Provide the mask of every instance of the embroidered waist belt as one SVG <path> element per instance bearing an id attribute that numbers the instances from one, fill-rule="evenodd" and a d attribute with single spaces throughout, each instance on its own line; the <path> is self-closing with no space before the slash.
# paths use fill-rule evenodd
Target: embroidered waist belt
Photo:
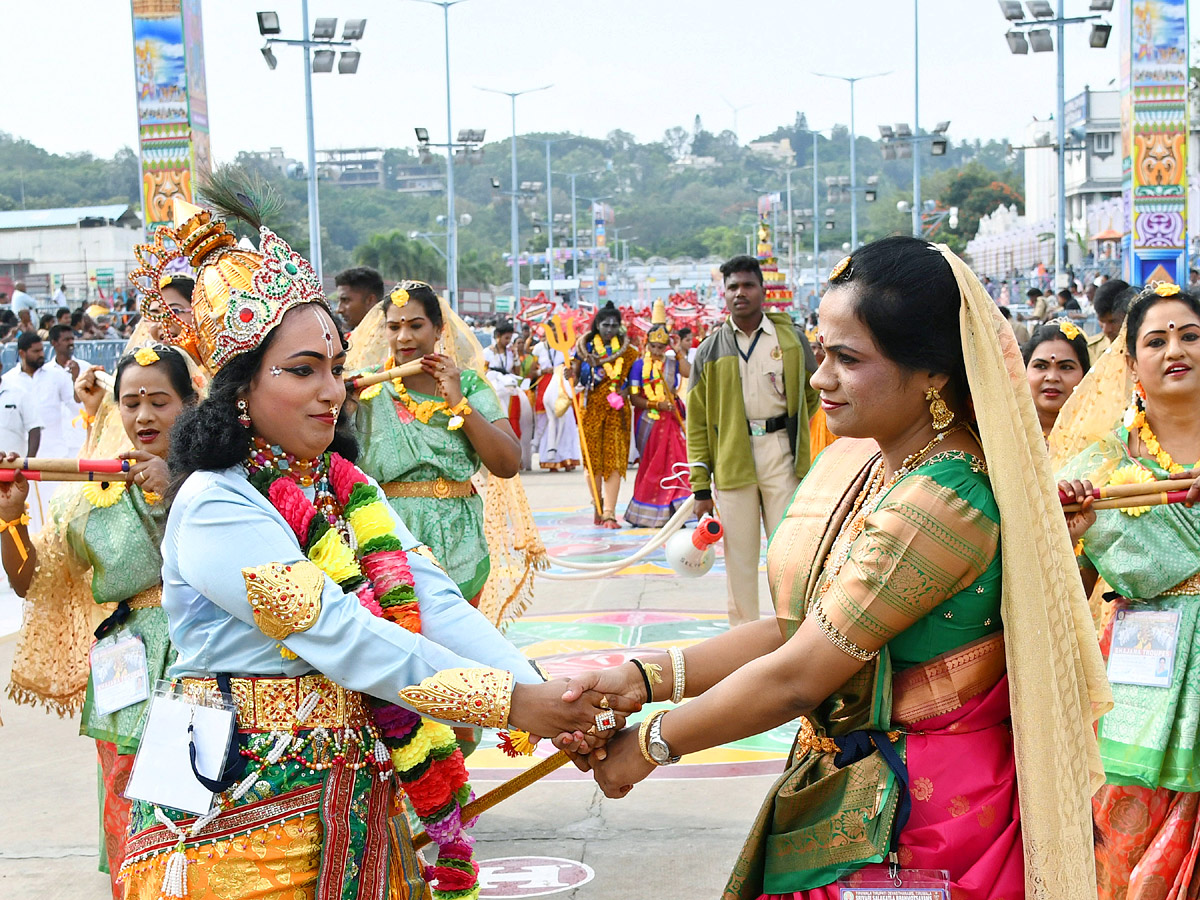
<path id="1" fill-rule="evenodd" d="M 314 692 L 319 696 L 316 707 L 303 724 L 303 728 L 359 728 L 369 724 L 371 717 L 363 695 L 343 688 L 319 673 L 299 676 L 232 677 L 231 682 L 233 698 L 237 708 L 238 730 L 245 732 L 266 732 L 292 729 L 296 722 L 296 713 L 309 695 Z M 185 691 L 217 691 L 217 678 L 198 678 L 184 677 L 182 681 Z"/>
<path id="2" fill-rule="evenodd" d="M 1163 591 L 1162 596 L 1167 596 L 1200 595 L 1200 573 L 1197 573 L 1170 589 Z"/>
<path id="3" fill-rule="evenodd" d="M 471 481 L 453 481 L 439 477 L 431 481 L 398 481 L 388 482 L 381 485 L 384 495 L 389 498 L 411 498 L 456 499 L 469 497 L 476 493 L 475 487 Z"/>
<path id="4" fill-rule="evenodd" d="M 160 607 L 162 602 L 162 585 L 160 584 L 137 593 L 126 601 L 131 610 Z"/>

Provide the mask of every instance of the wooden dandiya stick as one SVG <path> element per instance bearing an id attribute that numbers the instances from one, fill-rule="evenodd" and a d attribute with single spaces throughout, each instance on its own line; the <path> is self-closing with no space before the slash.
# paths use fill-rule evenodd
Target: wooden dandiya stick
<path id="1" fill-rule="evenodd" d="M 347 391 L 360 391 L 364 388 L 389 381 L 395 378 L 409 377 L 420 374 L 423 370 L 422 361 L 417 359 L 383 371 L 363 374 L 345 379 Z"/>
<path id="2" fill-rule="evenodd" d="M 1189 491 L 1185 488 L 1181 490 L 1161 491 L 1151 494 L 1116 497 L 1095 501 L 1091 508 L 1095 510 L 1120 509 L 1136 507 L 1165 505 L 1183 502 Z M 1063 505 L 1063 512 L 1070 513 L 1081 511 L 1081 504 L 1077 503 Z"/>
<path id="3" fill-rule="evenodd" d="M 1152 481 L 1113 485 L 1100 488 L 1092 488 L 1091 497 L 1096 500 L 1103 500 L 1122 497 L 1127 497 L 1160 494 L 1169 485 L 1171 491 L 1180 490 L 1186 491 L 1194 485 L 1198 479 L 1164 479 Z M 1071 498 L 1066 495 L 1060 489 L 1059 494 L 1060 502 L 1064 504 L 1071 502 Z"/>
<path id="4" fill-rule="evenodd" d="M 0 468 L 0 483 L 6 483 L 13 482 L 19 473 L 29 481 L 40 482 L 104 482 L 131 481 L 131 473 L 118 471 L 114 473 L 96 472 L 44 471 L 46 470 Z"/>
<path id="5" fill-rule="evenodd" d="M 27 457 L 7 461 L 0 458 L 0 469 L 17 469 L 48 473 L 83 473 L 116 474 L 130 471 L 130 460 L 120 459 L 92 459 Z"/>
<path id="6" fill-rule="evenodd" d="M 466 805 L 461 812 L 462 821 L 467 822 L 564 765 L 571 759 L 565 751 L 558 751 L 553 755 L 544 759 Z M 417 851 L 432 842 L 426 832 L 421 832 L 413 837 L 413 846 Z"/>

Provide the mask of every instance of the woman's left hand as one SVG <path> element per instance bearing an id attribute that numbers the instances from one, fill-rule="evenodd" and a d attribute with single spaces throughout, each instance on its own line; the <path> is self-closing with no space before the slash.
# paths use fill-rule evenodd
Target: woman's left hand
<path id="1" fill-rule="evenodd" d="M 622 731 L 608 743 L 606 756 L 603 760 L 593 759 L 591 764 L 596 782 L 608 798 L 617 799 L 626 796 L 635 784 L 644 779 L 657 767 L 645 759 L 640 750 L 638 727 L 631 727 Z"/>
<path id="2" fill-rule="evenodd" d="M 1189 470 L 1168 475 L 1170 480 L 1189 480 L 1196 479 L 1196 481 L 1189 489 L 1185 499 L 1183 502 L 1185 507 L 1190 508 L 1200 501 L 1200 467 Z"/>
<path id="3" fill-rule="evenodd" d="M 435 353 L 422 358 L 422 369 L 437 382 L 440 395 L 452 406 L 463 400 L 461 385 L 461 371 L 448 356 Z"/>
<path id="4" fill-rule="evenodd" d="M 147 491 L 161 495 L 167 491 L 170 479 L 168 467 L 166 461 L 144 450 L 133 450 L 121 454 L 119 458 L 129 460 L 131 464 L 130 470 L 132 482 Z"/>

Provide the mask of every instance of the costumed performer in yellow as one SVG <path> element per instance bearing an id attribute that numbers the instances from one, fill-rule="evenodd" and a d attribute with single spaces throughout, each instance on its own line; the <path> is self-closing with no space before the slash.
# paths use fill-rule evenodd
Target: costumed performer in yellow
<path id="1" fill-rule="evenodd" d="M 648 651 L 635 663 L 575 678 L 572 688 L 651 690 L 655 700 L 696 698 L 618 734 L 594 769 L 606 796 L 621 797 L 655 769 L 685 755 L 804 718 L 782 777 L 772 787 L 725 889 L 725 900 L 830 900 L 858 888 L 938 887 L 957 900 L 993 900 L 1000 897 L 1089 900 L 1096 896 L 1090 798 L 1103 779 L 1092 724 L 1112 703 L 1075 567 L 1071 546 L 1015 339 L 974 274 L 949 249 L 907 236 L 869 243 L 835 267 L 820 307 L 820 336 L 827 356 L 811 380 L 838 438 L 808 472 L 770 543 L 767 568 L 778 617 L 750 623 L 684 650 Z M 640 674 L 661 667 L 662 684 Z M 931 884 L 929 869 L 949 872 Z"/>
<path id="2" fill-rule="evenodd" d="M 211 212 L 177 201 L 175 228 L 197 271 L 193 308 L 200 357 L 214 374 L 208 397 L 178 421 L 170 460 L 175 493 L 163 545 L 163 606 L 178 659 L 167 672 L 189 697 L 219 689 L 237 701 L 236 730 L 210 811 L 200 816 L 137 800 L 121 877 L 129 899 L 168 896 L 241 898 L 286 891 L 292 896 L 380 898 L 424 895 L 426 876 L 436 898 L 476 896 L 479 879 L 461 809 L 472 793 L 451 728 L 419 715 L 583 740 L 586 729 L 607 730 L 632 704 L 616 694 L 563 701 L 563 684 L 547 683 L 463 596 L 392 511 L 379 487 L 353 463 L 357 448 L 345 414 L 344 343 L 311 265 L 261 224 L 259 250 L 244 250 Z M 436 863 L 424 872 L 392 812 L 401 787 L 439 849 Z M 142 752 L 138 763 L 157 768 L 159 778 L 175 778 L 163 758 Z M 254 224 L 256 212 L 244 203 L 226 211 Z"/>

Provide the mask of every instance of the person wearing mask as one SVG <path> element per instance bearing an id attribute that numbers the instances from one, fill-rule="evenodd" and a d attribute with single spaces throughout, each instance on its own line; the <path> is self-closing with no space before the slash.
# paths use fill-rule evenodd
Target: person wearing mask
<path id="1" fill-rule="evenodd" d="M 793 493 L 810 466 L 810 422 L 819 400 L 808 379 L 816 367 L 807 339 L 785 313 L 763 312 L 764 289 L 760 265 L 753 256 L 734 256 L 721 267 L 729 318 L 698 347 L 687 396 L 687 442 L 696 515 L 714 512 L 714 487 L 723 523 L 729 621 L 732 627 L 759 618 L 759 565 L 763 527 L 769 536 L 783 517 Z"/>

